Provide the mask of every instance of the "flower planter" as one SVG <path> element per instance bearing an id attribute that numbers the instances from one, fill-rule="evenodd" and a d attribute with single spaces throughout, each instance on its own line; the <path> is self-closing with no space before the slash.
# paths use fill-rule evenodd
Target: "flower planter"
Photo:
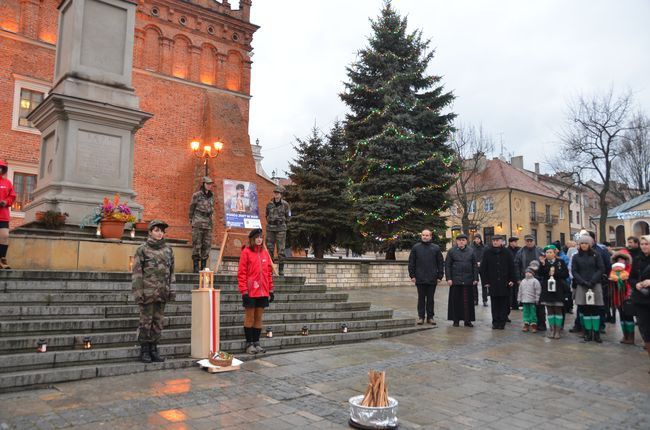
<path id="1" fill-rule="evenodd" d="M 126 222 L 112 219 L 104 219 L 100 221 L 101 229 L 101 237 L 108 239 L 121 239 L 122 235 L 123 235 Z"/>

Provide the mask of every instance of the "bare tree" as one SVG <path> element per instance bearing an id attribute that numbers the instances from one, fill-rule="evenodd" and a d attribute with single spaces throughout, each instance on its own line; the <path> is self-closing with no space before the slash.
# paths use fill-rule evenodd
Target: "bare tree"
<path id="1" fill-rule="evenodd" d="M 614 173 L 617 180 L 622 186 L 620 197 L 624 200 L 630 199 L 650 191 L 650 120 L 643 112 L 638 112 L 633 118 L 630 124 L 630 129 L 625 133 L 621 148 L 620 157 L 614 163 Z"/>
<path id="2" fill-rule="evenodd" d="M 561 147 L 557 158 L 552 163 L 557 171 L 570 172 L 578 184 L 593 191 L 599 198 L 600 219 L 599 224 L 599 237 L 602 241 L 606 236 L 606 223 L 608 208 L 607 197 L 611 190 L 614 162 L 621 155 L 625 133 L 631 130 L 630 117 L 632 95 L 628 93 L 616 96 L 611 88 L 606 94 L 589 97 L 582 95 L 569 103 L 566 124 L 561 133 Z M 603 185 L 596 187 L 593 180 Z"/>
<path id="3" fill-rule="evenodd" d="M 494 145 L 490 137 L 486 136 L 481 126 L 477 128 L 471 125 L 465 125 L 461 124 L 452 135 L 450 144 L 462 166 L 458 182 L 449 190 L 453 203 L 451 217 L 453 222 L 460 223 L 462 231 L 468 234 L 472 226 L 479 226 L 490 217 L 490 213 L 484 209 L 484 205 L 479 203 L 479 198 L 485 190 L 485 185 L 479 178 L 485 168 L 486 160 L 486 155 L 493 151 Z"/>

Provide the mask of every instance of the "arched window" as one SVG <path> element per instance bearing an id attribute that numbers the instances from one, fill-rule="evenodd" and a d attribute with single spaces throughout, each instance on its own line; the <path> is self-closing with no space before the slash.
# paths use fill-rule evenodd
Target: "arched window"
<path id="1" fill-rule="evenodd" d="M 190 42 L 186 37 L 175 37 L 174 42 L 172 60 L 172 75 L 179 78 L 184 79 L 188 78 L 189 74 L 190 54 L 189 52 Z"/>
<path id="2" fill-rule="evenodd" d="M 234 91 L 241 91 L 241 86 L 243 67 L 242 58 L 240 54 L 236 52 L 230 51 L 227 57 L 225 75 L 225 84 L 227 89 Z"/>
<path id="3" fill-rule="evenodd" d="M 213 46 L 208 44 L 204 44 L 201 51 L 200 66 L 200 82 L 204 84 L 210 85 L 214 85 L 216 83 L 217 67 L 217 63 L 216 50 Z"/>
<path id="4" fill-rule="evenodd" d="M 617 247 L 623 247 L 626 245 L 626 241 L 625 228 L 623 225 L 618 225 L 616 228 L 616 242 L 615 242 Z"/>
<path id="5" fill-rule="evenodd" d="M 154 71 L 160 71 L 160 59 L 161 53 L 160 42 L 161 32 L 155 27 L 149 26 L 145 28 L 144 43 L 144 48 L 142 52 L 142 64 L 144 69 Z"/>
<path id="6" fill-rule="evenodd" d="M 649 224 L 645 221 L 641 220 L 634 223 L 633 228 L 633 235 L 637 237 L 650 234 L 650 228 Z"/>

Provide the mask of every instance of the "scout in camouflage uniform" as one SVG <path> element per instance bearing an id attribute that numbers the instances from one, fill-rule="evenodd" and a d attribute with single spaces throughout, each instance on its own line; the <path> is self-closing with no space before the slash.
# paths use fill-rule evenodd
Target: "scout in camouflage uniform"
<path id="1" fill-rule="evenodd" d="M 149 223 L 149 236 L 146 242 L 137 249 L 134 259 L 132 278 L 132 291 L 135 301 L 140 306 L 140 318 L 137 337 L 141 347 L 140 360 L 145 363 L 158 362 L 165 361 L 159 354 L 157 346 L 163 329 L 164 310 L 166 302 L 173 299 L 174 295 L 170 287 L 175 281 L 173 251 L 163 238 L 168 225 L 164 222 L 159 220 L 154 220 Z"/>
<path id="2" fill-rule="evenodd" d="M 205 176 L 203 179 L 201 189 L 193 194 L 189 210 L 189 218 L 192 229 L 192 247 L 193 271 L 196 273 L 206 267 L 211 246 L 213 223 L 212 219 L 215 201 L 212 191 L 213 182 L 211 178 Z"/>
<path id="3" fill-rule="evenodd" d="M 277 186 L 274 190 L 274 196 L 266 207 L 267 231 L 267 239 L 266 237 L 268 251 L 273 259 L 275 252 L 276 243 L 278 251 L 277 257 L 280 261 L 279 266 L 279 275 L 283 276 L 284 263 L 281 260 L 286 257 L 285 252 L 285 247 L 287 227 L 291 215 L 289 202 L 282 199 L 283 188 Z"/>

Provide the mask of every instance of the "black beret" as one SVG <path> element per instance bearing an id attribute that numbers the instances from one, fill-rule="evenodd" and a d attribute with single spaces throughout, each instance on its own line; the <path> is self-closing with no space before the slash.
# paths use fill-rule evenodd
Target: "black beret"
<path id="1" fill-rule="evenodd" d="M 462 234 L 462 233 L 456 236 L 456 240 L 462 239 L 466 239 L 467 241 L 468 237 L 466 234 Z"/>
<path id="2" fill-rule="evenodd" d="M 257 228 L 250 231 L 248 237 L 251 239 L 256 237 L 262 234 L 263 232 L 264 231 L 260 228 Z"/>

